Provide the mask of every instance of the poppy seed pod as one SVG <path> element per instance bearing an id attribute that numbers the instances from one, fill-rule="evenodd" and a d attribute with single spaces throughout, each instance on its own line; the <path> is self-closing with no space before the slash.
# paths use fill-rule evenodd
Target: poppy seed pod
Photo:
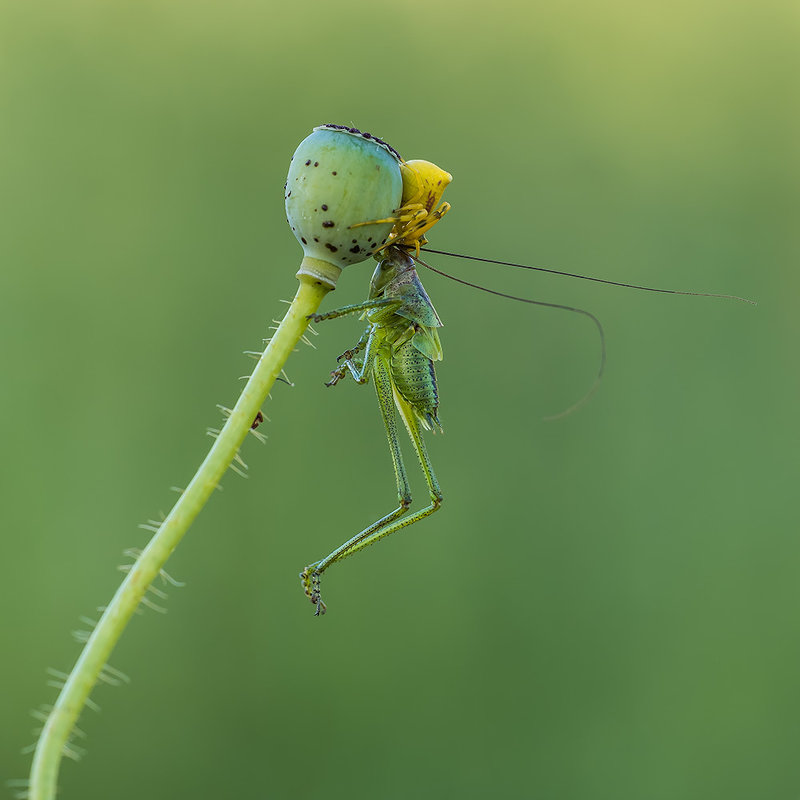
<path id="1" fill-rule="evenodd" d="M 298 147 L 291 162 L 285 189 L 286 216 L 293 233 L 303 247 L 305 257 L 298 274 L 310 275 L 333 286 L 344 266 L 366 260 L 386 240 L 393 225 L 391 218 L 402 203 L 401 159 L 396 151 L 383 141 L 353 128 L 335 125 L 323 125 L 316 128 Z M 386 220 L 365 225 L 372 220 Z"/>

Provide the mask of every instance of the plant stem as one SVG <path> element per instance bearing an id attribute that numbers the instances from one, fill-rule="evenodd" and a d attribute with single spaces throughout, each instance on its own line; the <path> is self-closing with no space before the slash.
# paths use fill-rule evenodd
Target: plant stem
<path id="1" fill-rule="evenodd" d="M 109 656 L 149 587 L 220 481 L 247 435 L 256 416 L 284 365 L 308 325 L 308 315 L 315 313 L 324 297 L 335 285 L 335 277 L 316 275 L 302 268 L 298 275 L 300 286 L 285 316 L 261 357 L 235 406 L 205 459 L 191 481 L 130 570 L 92 632 L 62 689 L 44 726 L 36 747 L 30 775 L 29 800 L 54 800 L 60 762 L 70 734 Z"/>

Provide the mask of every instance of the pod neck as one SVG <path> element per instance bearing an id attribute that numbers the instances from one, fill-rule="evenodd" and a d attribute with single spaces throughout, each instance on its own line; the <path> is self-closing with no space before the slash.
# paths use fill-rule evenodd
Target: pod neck
<path id="1" fill-rule="evenodd" d="M 335 289 L 339 276 L 341 275 L 342 269 L 334 264 L 323 260 L 307 256 L 305 256 L 302 261 L 296 276 L 299 280 L 309 280 L 318 282 L 326 286 L 331 290 Z"/>

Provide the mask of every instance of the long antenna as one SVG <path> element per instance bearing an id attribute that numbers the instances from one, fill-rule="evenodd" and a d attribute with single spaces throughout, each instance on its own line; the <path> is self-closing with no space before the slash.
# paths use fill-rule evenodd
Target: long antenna
<path id="1" fill-rule="evenodd" d="M 692 296 L 709 297 L 734 300 L 750 304 L 757 305 L 756 301 L 734 295 L 686 291 L 672 289 L 658 288 L 614 281 L 547 268 L 472 256 L 437 250 L 426 247 L 422 251 L 492 264 L 508 266 L 586 280 L 615 286 L 653 292 Z"/>
<path id="2" fill-rule="evenodd" d="M 601 349 L 601 356 L 599 368 L 593 384 L 585 395 L 577 402 L 565 410 L 552 416 L 544 417 L 546 421 L 556 420 L 567 416 L 582 407 L 591 397 L 599 386 L 603 375 L 606 361 L 606 350 L 604 329 L 598 318 L 593 314 L 585 309 L 564 305 L 529 299 L 501 292 L 467 281 L 444 272 L 432 266 L 421 259 L 412 255 L 413 260 L 435 273 L 463 285 L 497 296 L 529 304 L 576 313 L 588 317 L 595 325 L 599 334 Z M 428 252 L 438 252 L 429 249 Z"/>

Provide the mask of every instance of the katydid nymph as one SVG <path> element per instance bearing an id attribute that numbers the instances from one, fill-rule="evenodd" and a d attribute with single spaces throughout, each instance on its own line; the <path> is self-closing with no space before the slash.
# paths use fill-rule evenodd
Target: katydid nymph
<path id="1" fill-rule="evenodd" d="M 325 614 L 326 608 L 320 596 L 321 575 L 333 564 L 398 531 L 422 520 L 441 508 L 443 496 L 425 445 L 423 431 L 441 430 L 438 413 L 439 399 L 434 363 L 443 359 L 438 329 L 443 326 L 416 272 L 415 261 L 455 281 L 510 299 L 575 312 L 591 318 L 597 329 L 601 346 L 600 366 L 594 384 L 584 398 L 558 417 L 579 407 L 593 393 L 602 375 L 605 358 L 603 327 L 594 315 L 583 309 L 521 298 L 477 286 L 434 269 L 419 258 L 420 248 L 427 243 L 425 235 L 447 212 L 451 206 L 441 201 L 442 193 L 452 179 L 448 173 L 427 161 L 401 161 L 402 201 L 399 209 L 389 217 L 349 225 L 350 230 L 391 222 L 392 228 L 386 239 L 375 238 L 371 251 L 378 261 L 366 301 L 310 316 L 311 321 L 320 322 L 355 314 L 367 320 L 367 328 L 355 345 L 338 357 L 338 364 L 326 386 L 335 386 L 349 375 L 358 385 L 373 381 L 386 432 L 396 479 L 398 503 L 393 510 L 332 551 L 328 556 L 307 566 L 300 574 L 302 587 L 315 608 L 315 615 Z M 427 484 L 428 505 L 410 514 L 412 497 L 398 437 L 397 414 L 407 430 Z M 726 297 L 720 295 L 651 288 L 593 278 L 589 280 L 652 291 Z M 476 259 L 577 277 L 586 277 L 538 267 Z"/>
<path id="2" fill-rule="evenodd" d="M 348 374 L 360 385 L 372 377 L 386 431 L 397 484 L 398 506 L 336 549 L 325 558 L 306 567 L 300 576 L 304 590 L 316 609 L 316 615 L 324 614 L 326 609 L 320 595 L 320 577 L 329 566 L 375 542 L 430 515 L 441 506 L 442 494 L 425 446 L 422 430 L 442 429 L 438 419 L 439 401 L 434 362 L 443 359 L 438 330 L 442 324 L 416 272 L 410 250 L 418 253 L 426 232 L 450 209 L 448 204 L 439 202 L 443 191 L 452 179 L 450 175 L 429 162 L 418 161 L 401 164 L 403 183 L 403 204 L 399 210 L 387 243 L 380 248 L 381 254 L 366 301 L 312 317 L 317 322 L 356 313 L 365 315 L 368 327 L 355 346 L 339 357 L 340 363 L 326 386 L 334 386 Z M 407 430 L 426 480 L 430 502 L 426 507 L 405 517 L 413 499 L 398 439 L 395 406 Z"/>

